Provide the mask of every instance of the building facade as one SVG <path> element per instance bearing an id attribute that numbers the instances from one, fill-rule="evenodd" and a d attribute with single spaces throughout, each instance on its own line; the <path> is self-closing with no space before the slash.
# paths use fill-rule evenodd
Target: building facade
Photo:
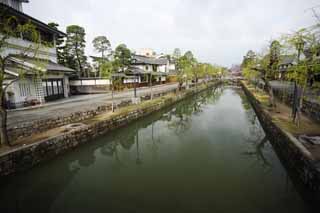
<path id="1" fill-rule="evenodd" d="M 29 23 L 33 24 L 40 35 L 40 43 L 35 43 L 26 35 L 20 34 L 14 37 L 7 38 L 5 48 L 0 53 L 3 56 L 9 56 L 9 60 L 5 68 L 5 81 L 7 106 L 9 108 L 14 108 L 45 103 L 45 102 L 68 97 L 70 92 L 69 87 L 69 76 L 73 75 L 74 71 L 57 63 L 56 38 L 66 36 L 65 33 L 61 32 L 34 18 L 22 12 L 22 3 L 27 3 L 27 0 L 0 0 L 0 8 L 5 12 L 1 15 L 3 19 L 14 16 L 20 24 Z"/>

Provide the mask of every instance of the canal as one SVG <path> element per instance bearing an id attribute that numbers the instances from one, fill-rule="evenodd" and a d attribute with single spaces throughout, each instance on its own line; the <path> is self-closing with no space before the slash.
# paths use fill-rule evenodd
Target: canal
<path id="1" fill-rule="evenodd" d="M 308 212 L 308 208 L 296 191 L 285 170 L 278 159 L 263 131 L 255 114 L 240 89 L 232 87 L 221 87 L 208 90 L 168 108 L 153 114 L 95 140 L 49 162 L 43 163 L 30 171 L 2 181 L 0 187 L 0 212 L 137 212 L 237 212 L 281 213 L 286 212 L 294 213 Z"/>

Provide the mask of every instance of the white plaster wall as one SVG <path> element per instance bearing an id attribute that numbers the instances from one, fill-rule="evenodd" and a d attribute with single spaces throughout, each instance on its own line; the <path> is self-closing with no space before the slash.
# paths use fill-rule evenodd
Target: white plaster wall
<path id="1" fill-rule="evenodd" d="M 109 79 L 91 79 L 89 80 L 71 80 L 70 83 L 71 86 L 82 86 L 80 85 L 86 86 L 103 85 L 110 85 L 111 83 Z"/>
<path id="2" fill-rule="evenodd" d="M 135 83 L 135 81 L 136 79 L 124 79 L 124 82 L 122 83 Z M 140 75 L 137 80 L 139 81 L 136 81 L 137 83 L 141 83 L 141 80 Z"/>
<path id="3" fill-rule="evenodd" d="M 70 91 L 69 78 L 68 76 L 64 76 L 63 79 L 64 92 L 64 96 L 65 98 L 69 97 Z"/>
<path id="4" fill-rule="evenodd" d="M 9 91 L 14 93 L 13 98 L 12 96 L 10 100 L 13 100 L 13 103 L 17 104 L 21 103 L 21 104 L 26 101 L 34 99 L 38 99 L 33 79 L 25 78 L 17 81 L 12 84 L 7 88 L 7 92 Z M 30 88 L 30 96 L 23 96 L 20 94 L 20 90 L 19 83 L 26 83 Z"/>
<path id="5" fill-rule="evenodd" d="M 166 65 L 159 65 L 157 68 L 157 72 L 166 72 Z"/>

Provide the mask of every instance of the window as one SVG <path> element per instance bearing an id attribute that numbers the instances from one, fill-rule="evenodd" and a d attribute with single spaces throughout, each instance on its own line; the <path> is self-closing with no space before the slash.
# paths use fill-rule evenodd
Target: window
<path id="1" fill-rule="evenodd" d="M 56 96 L 58 93 L 58 88 L 57 81 L 53 81 L 52 84 L 53 82 L 53 92 Z"/>
<path id="2" fill-rule="evenodd" d="M 47 91 L 46 82 L 44 82 L 46 81 L 42 82 L 43 92 L 44 92 L 44 96 L 47 96 Z"/>
<path id="3" fill-rule="evenodd" d="M 60 95 L 62 93 L 63 95 L 63 90 L 62 81 L 58 81 L 58 85 L 59 93 Z"/>
<path id="4" fill-rule="evenodd" d="M 42 80 L 43 82 L 43 87 L 45 99 L 47 101 L 54 100 L 59 98 L 63 98 L 64 96 L 63 79 L 45 79 L 47 80 Z"/>
<path id="5" fill-rule="evenodd" d="M 148 67 L 149 69 L 148 64 L 146 67 L 145 65 L 145 70 L 148 71 Z"/>
<path id="6" fill-rule="evenodd" d="M 31 94 L 30 84 L 26 83 L 19 83 L 20 96 L 23 97 L 30 96 Z"/>
<path id="7" fill-rule="evenodd" d="M 49 96 L 53 95 L 52 82 L 51 81 L 47 81 L 47 85 L 48 93 L 47 95 Z"/>

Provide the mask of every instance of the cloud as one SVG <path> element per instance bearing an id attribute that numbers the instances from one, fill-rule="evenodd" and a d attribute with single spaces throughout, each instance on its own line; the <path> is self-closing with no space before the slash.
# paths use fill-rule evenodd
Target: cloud
<path id="1" fill-rule="evenodd" d="M 57 0 L 53 1 L 31 0 L 29 4 L 24 4 L 24 12 L 46 22 L 55 21 L 61 25 L 61 30 L 65 30 L 67 25 L 76 24 L 85 27 L 87 34 L 87 54 L 94 54 L 91 42 L 96 35 L 107 35 L 114 47 L 120 43 L 124 43 L 132 49 L 145 48 L 152 48 L 160 53 L 172 53 L 174 48 L 178 47 L 185 51 L 189 50 L 193 51 L 200 61 L 204 61 L 229 66 L 234 63 L 240 63 L 244 54 L 250 49 L 258 51 L 268 44 L 270 38 L 277 38 L 281 34 L 303 27 L 313 25 L 315 21 L 309 8 L 318 4 L 318 0 L 241 0 L 160 0 L 110 0 L 106 1 L 102 0 Z"/>

